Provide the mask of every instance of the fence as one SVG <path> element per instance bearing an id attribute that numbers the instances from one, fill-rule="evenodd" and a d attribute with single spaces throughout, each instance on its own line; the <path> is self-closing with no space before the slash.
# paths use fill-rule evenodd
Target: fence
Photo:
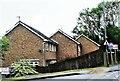
<path id="1" fill-rule="evenodd" d="M 102 50 L 105 48 L 101 49 L 100 49 L 96 51 L 92 52 L 88 54 L 83 55 L 76 58 L 67 59 L 63 61 L 60 61 L 54 64 L 52 64 L 46 67 L 38 67 L 40 66 L 36 67 L 38 72 L 42 73 L 55 72 L 67 70 L 77 69 L 86 68 L 100 66 L 104 64 L 104 57 L 105 59 L 104 55 L 104 51 Z M 118 54 L 117 52 L 117 60 L 120 61 L 120 53 L 119 55 L 120 51 Z"/>

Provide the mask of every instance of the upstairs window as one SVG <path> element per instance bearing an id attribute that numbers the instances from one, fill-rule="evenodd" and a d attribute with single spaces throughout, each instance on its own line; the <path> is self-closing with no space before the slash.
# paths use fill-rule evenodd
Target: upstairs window
<path id="1" fill-rule="evenodd" d="M 50 51 L 52 51 L 52 44 L 50 44 Z"/>
<path id="2" fill-rule="evenodd" d="M 48 43 L 45 43 L 45 50 L 47 50 L 48 52 L 49 48 Z"/>
<path id="3" fill-rule="evenodd" d="M 78 55 L 79 57 L 81 53 L 81 49 L 79 45 L 78 46 Z"/>
<path id="4" fill-rule="evenodd" d="M 48 50 L 51 51 L 55 52 L 56 50 L 56 46 L 52 44 L 45 43 L 45 50 L 48 51 Z"/>
<path id="5" fill-rule="evenodd" d="M 56 46 L 54 45 L 52 45 L 52 50 L 50 51 L 56 51 Z"/>

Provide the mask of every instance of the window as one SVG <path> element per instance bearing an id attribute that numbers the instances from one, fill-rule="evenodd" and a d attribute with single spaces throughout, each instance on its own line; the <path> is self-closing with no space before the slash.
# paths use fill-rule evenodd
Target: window
<path id="1" fill-rule="evenodd" d="M 18 61 L 23 62 L 30 62 L 30 64 L 32 64 L 34 66 L 38 65 L 39 67 L 39 59 L 21 59 Z"/>
<path id="2" fill-rule="evenodd" d="M 49 49 L 48 44 L 49 43 L 45 43 L 45 50 L 48 50 Z"/>
<path id="3" fill-rule="evenodd" d="M 79 45 L 78 46 L 78 55 L 79 57 L 81 53 L 81 49 Z"/>
<path id="4" fill-rule="evenodd" d="M 53 50 L 56 51 L 56 46 L 55 47 L 54 45 Z"/>
<path id="5" fill-rule="evenodd" d="M 39 62 L 35 61 L 32 62 L 33 66 L 39 65 Z"/>
<path id="6" fill-rule="evenodd" d="M 52 44 L 50 44 L 50 51 L 52 51 Z"/>
<path id="7" fill-rule="evenodd" d="M 56 63 L 56 60 L 52 60 L 51 59 L 50 64 L 52 64 Z"/>
<path id="8" fill-rule="evenodd" d="M 56 46 L 54 45 L 52 45 L 52 50 L 50 51 L 56 51 Z"/>
<path id="9" fill-rule="evenodd" d="M 56 60 L 46 60 L 46 66 L 50 65 L 48 64 L 52 64 L 56 63 Z"/>

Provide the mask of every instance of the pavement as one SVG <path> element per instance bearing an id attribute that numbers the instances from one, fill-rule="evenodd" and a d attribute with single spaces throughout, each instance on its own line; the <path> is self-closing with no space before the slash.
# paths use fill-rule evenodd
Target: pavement
<path id="1" fill-rule="evenodd" d="M 104 73 L 110 71 L 110 68 L 106 67 L 100 67 L 96 68 L 92 70 L 91 70 L 86 74 L 95 74 Z"/>
<path id="2" fill-rule="evenodd" d="M 92 74 L 96 74 L 108 72 L 110 69 L 111 68 L 103 67 L 99 67 L 97 68 L 90 69 L 82 70 L 78 70 L 78 71 L 63 73 L 65 72 L 61 73 L 57 73 L 53 74 L 49 73 L 43 76 L 38 75 L 40 76 L 28 76 L 24 79 L 22 79 L 22 81 L 26 80 L 24 81 L 29 80 L 41 79 L 52 78 L 65 76 L 78 75 Z"/>
<path id="3" fill-rule="evenodd" d="M 87 70 L 83 71 L 78 71 L 66 73 L 62 73 L 58 74 L 60 73 L 53 74 L 49 73 L 51 74 L 47 74 L 43 76 L 29 76 L 24 79 L 22 79 L 22 81 L 26 80 L 30 80 L 41 79 L 51 78 L 64 76 L 77 75 L 82 75 L 88 73 L 90 71 L 85 71 Z"/>

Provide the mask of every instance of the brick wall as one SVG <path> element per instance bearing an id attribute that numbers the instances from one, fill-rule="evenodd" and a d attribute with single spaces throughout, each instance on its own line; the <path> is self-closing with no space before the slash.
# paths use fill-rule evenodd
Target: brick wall
<path id="1" fill-rule="evenodd" d="M 72 58 L 77 57 L 77 52 L 78 54 L 77 49 L 77 44 L 71 40 L 66 37 L 66 36 L 59 32 L 56 33 L 56 34 L 52 36 L 52 40 L 53 39 L 58 42 L 59 46 L 58 44 L 57 53 L 57 60 L 63 60 L 67 58 Z"/>
<path id="2" fill-rule="evenodd" d="M 3 63 L 4 66 L 8 66 L 15 61 L 18 61 L 20 59 L 26 59 L 24 58 L 29 59 L 40 59 L 39 61 L 41 66 L 42 64 L 43 66 L 43 57 L 42 52 L 38 51 L 44 49 L 42 48 L 43 46 L 43 41 L 42 39 L 38 37 L 34 34 L 25 28 L 20 25 L 18 26 L 20 27 L 17 27 L 7 35 L 8 40 L 9 38 L 10 44 L 10 49 L 7 53 L 6 51 L 5 58 L 5 59 Z"/>
<path id="3" fill-rule="evenodd" d="M 45 60 L 51 60 L 56 59 L 56 52 L 46 52 L 45 55 Z"/>
<path id="4" fill-rule="evenodd" d="M 82 36 L 76 41 L 79 41 L 82 45 L 82 54 L 86 54 L 97 50 L 99 49 L 99 46 L 98 46 L 94 43 L 89 40 L 83 36 Z"/>

